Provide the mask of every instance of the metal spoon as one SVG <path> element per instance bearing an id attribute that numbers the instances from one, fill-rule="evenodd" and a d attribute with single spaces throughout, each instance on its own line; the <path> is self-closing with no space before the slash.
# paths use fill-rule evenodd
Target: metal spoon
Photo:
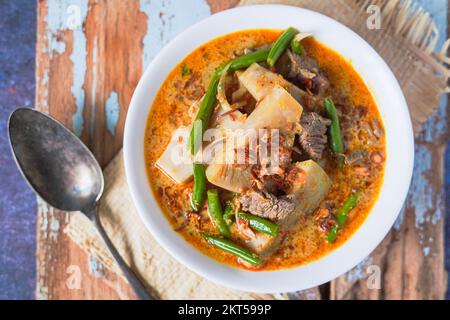
<path id="1" fill-rule="evenodd" d="M 135 273 L 131 270 L 119 254 L 106 233 L 101 223 L 97 209 L 99 201 L 103 192 L 104 182 L 102 171 L 97 161 L 87 147 L 71 132 L 61 124 L 49 116 L 33 109 L 21 108 L 13 112 L 10 116 L 8 124 L 9 139 L 16 162 L 22 174 L 34 191 L 44 200 L 52 206 L 63 211 L 81 211 L 90 219 L 95 226 L 135 292 L 140 299 L 149 300 L 153 299 L 147 292 Z"/>

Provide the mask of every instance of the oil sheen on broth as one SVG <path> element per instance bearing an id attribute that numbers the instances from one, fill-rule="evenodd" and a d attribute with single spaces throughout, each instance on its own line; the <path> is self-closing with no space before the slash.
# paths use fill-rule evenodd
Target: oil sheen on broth
<path id="1" fill-rule="evenodd" d="M 334 243 L 328 243 L 317 224 L 317 217 L 313 214 L 303 218 L 296 225 L 293 231 L 288 233 L 281 246 L 258 270 L 269 270 L 289 268 L 310 262 L 327 254 L 347 240 L 365 220 L 376 200 L 382 184 L 386 154 L 385 149 L 384 131 L 381 119 L 375 103 L 367 87 L 348 61 L 331 49 L 311 38 L 302 40 L 302 45 L 307 54 L 316 60 L 321 70 L 325 73 L 338 100 L 337 107 L 341 114 L 348 115 L 341 118 L 342 133 L 345 142 L 348 165 L 340 169 L 331 161 L 329 153 L 325 152 L 322 165 L 332 182 L 329 192 L 324 200 L 332 204 L 342 204 L 354 188 L 362 191 L 357 207 L 351 211 L 346 225 Z M 192 181 L 177 185 L 157 168 L 155 164 L 169 142 L 173 133 L 178 127 L 191 125 L 193 115 L 189 113 L 190 106 L 202 97 L 215 68 L 237 55 L 243 54 L 245 48 L 254 48 L 273 43 L 280 34 L 280 30 L 246 30 L 219 37 L 201 46 L 192 52 L 172 70 L 163 83 L 153 103 L 147 122 L 144 145 L 148 178 L 155 196 L 167 218 L 176 232 L 197 249 L 220 262 L 242 268 L 234 256 L 211 246 L 202 239 L 201 234 L 207 232 L 214 232 L 214 228 L 205 209 L 198 215 L 190 212 L 190 196 L 193 186 Z M 369 159 L 376 155 L 378 161 L 374 164 Z M 236 236 L 233 240 L 239 243 L 243 240 Z M 360 155 L 366 158 L 357 160 Z M 374 129 L 377 134 L 373 137 Z"/>

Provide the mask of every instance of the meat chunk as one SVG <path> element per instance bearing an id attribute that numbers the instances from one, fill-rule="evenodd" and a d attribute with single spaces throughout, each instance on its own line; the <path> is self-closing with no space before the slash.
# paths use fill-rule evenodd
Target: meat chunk
<path id="1" fill-rule="evenodd" d="M 327 143 L 327 127 L 331 125 L 331 121 L 329 119 L 325 118 L 314 112 L 305 113 L 305 112 L 301 118 L 300 122 L 302 129 L 301 133 L 299 137 L 300 143 L 303 149 L 313 160 L 317 160 L 321 158 L 324 149 Z"/>
<path id="2" fill-rule="evenodd" d="M 293 164 L 293 168 L 297 169 L 305 174 L 304 179 L 296 179 L 287 196 L 278 197 L 262 192 L 253 193 L 249 192 L 239 198 L 244 210 L 248 208 L 250 212 L 256 215 L 263 212 L 262 216 L 266 216 L 264 204 L 272 202 L 276 204 L 266 206 L 273 214 L 274 210 L 278 219 L 276 223 L 280 226 L 280 235 L 276 237 L 272 237 L 263 233 L 257 232 L 255 238 L 246 241 L 246 246 L 261 257 L 263 260 L 275 252 L 283 240 L 283 236 L 294 227 L 302 215 L 308 215 L 315 211 L 326 195 L 330 187 L 330 180 L 324 170 L 318 164 L 311 160 L 306 161 Z"/>
<path id="3" fill-rule="evenodd" d="M 276 67 L 278 72 L 285 78 L 304 89 L 321 96 L 329 87 L 329 81 L 320 70 L 316 61 L 313 59 L 306 56 L 293 53 L 291 50 L 287 50 L 280 60 Z"/>
<path id="4" fill-rule="evenodd" d="M 243 210 L 255 215 L 262 217 L 267 218 L 274 221 L 283 220 L 290 214 L 294 211 L 295 207 L 295 202 L 292 197 L 286 196 L 277 197 L 274 195 L 265 191 L 253 190 L 243 195 L 239 198 Z"/>

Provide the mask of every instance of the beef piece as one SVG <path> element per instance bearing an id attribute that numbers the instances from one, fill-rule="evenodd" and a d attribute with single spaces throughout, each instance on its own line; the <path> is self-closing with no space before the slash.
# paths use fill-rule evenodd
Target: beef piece
<path id="1" fill-rule="evenodd" d="M 317 210 L 314 214 L 314 220 L 316 220 L 318 226 L 320 231 L 326 234 L 330 231 L 331 228 L 337 224 L 335 216 L 330 213 L 332 212 L 328 209 L 323 207 Z"/>
<path id="2" fill-rule="evenodd" d="M 281 74 L 285 78 L 297 85 L 301 88 L 317 95 L 323 95 L 330 85 L 328 80 L 320 70 L 315 60 L 306 56 L 293 53 L 291 50 L 287 50 L 280 59 L 276 66 L 277 72 Z"/>
<path id="3" fill-rule="evenodd" d="M 302 127 L 302 131 L 299 137 L 300 143 L 303 149 L 313 160 L 317 160 L 322 157 L 322 153 L 327 143 L 327 127 L 331 125 L 331 121 L 325 118 L 314 112 L 304 112 L 301 118 L 300 123 Z"/>
<path id="4" fill-rule="evenodd" d="M 292 197 L 287 196 L 283 196 L 277 197 L 274 195 L 265 191 L 254 190 L 242 195 L 239 200 L 242 206 L 242 209 L 251 213 L 252 214 L 269 219 L 275 221 L 281 220 L 285 218 L 294 211 L 295 207 L 295 203 Z"/>
<path id="5" fill-rule="evenodd" d="M 279 197 L 269 196 L 263 192 L 252 195 L 252 191 L 248 192 L 246 197 L 241 196 L 241 204 L 248 209 L 250 205 L 254 206 L 254 215 L 256 211 L 263 212 L 267 209 L 260 209 L 261 204 L 258 205 L 259 202 L 270 202 L 267 197 L 278 203 L 278 207 L 289 208 L 290 213 L 282 215 L 286 217 L 276 221 L 280 228 L 280 233 L 276 238 L 260 232 L 256 232 L 255 238 L 247 240 L 245 244 L 252 251 L 259 255 L 264 260 L 277 250 L 282 242 L 284 237 L 299 221 L 302 216 L 310 214 L 315 211 L 326 195 L 330 187 L 330 181 L 326 173 L 318 164 L 311 160 L 292 164 L 292 169 L 297 171 L 296 178 L 288 195 Z M 300 178 L 303 171 L 305 180 Z M 272 211 L 273 206 L 266 206 Z"/>

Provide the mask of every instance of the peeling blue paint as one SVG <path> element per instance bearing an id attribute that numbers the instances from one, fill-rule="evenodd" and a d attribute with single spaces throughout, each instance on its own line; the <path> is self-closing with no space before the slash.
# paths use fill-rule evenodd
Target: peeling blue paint
<path id="1" fill-rule="evenodd" d="M 57 217 L 54 214 L 54 209 L 45 202 L 45 201 L 38 197 L 37 200 L 37 204 L 39 220 L 40 224 L 39 223 L 39 228 L 41 233 L 45 239 L 47 239 L 57 242 L 60 228 L 60 224 Z"/>
<path id="2" fill-rule="evenodd" d="M 89 255 L 88 266 L 89 273 L 95 277 L 99 278 L 104 276 L 105 272 L 105 268 L 103 264 L 94 256 L 93 255 Z"/>
<path id="3" fill-rule="evenodd" d="M 449 115 L 447 104 L 448 95 L 443 94 L 440 99 L 439 108 L 433 115 L 424 125 L 424 130 L 423 137 L 425 141 L 430 142 L 436 141 L 438 139 L 443 137 L 446 133 L 448 129 Z M 438 32 L 440 36 L 437 45 L 436 50 L 440 50 L 446 39 L 448 20 L 448 1 L 440 1 L 418 0 L 418 2 L 423 8 L 429 12 L 438 29 Z"/>
<path id="4" fill-rule="evenodd" d="M 47 70 L 45 70 L 44 75 L 42 81 L 42 82 L 44 85 L 48 84 L 49 80 L 49 71 Z"/>
<path id="5" fill-rule="evenodd" d="M 98 58 L 97 55 L 98 49 L 97 40 L 97 36 L 95 36 L 94 41 L 94 45 L 92 55 L 93 64 L 92 71 L 92 81 L 91 98 L 91 102 L 90 123 L 89 134 L 92 140 L 94 137 L 94 132 L 96 115 L 95 111 L 96 107 L 96 96 L 97 74 L 97 62 Z"/>
<path id="6" fill-rule="evenodd" d="M 408 207 L 414 208 L 415 214 L 415 225 L 418 229 L 426 222 L 431 222 L 435 223 L 441 219 L 442 213 L 442 208 L 436 200 L 436 191 L 431 187 L 426 175 L 433 171 L 432 166 L 433 166 L 432 157 L 426 146 L 419 144 L 416 146 L 414 175 L 412 181 L 409 194 L 407 200 Z"/>
<path id="7" fill-rule="evenodd" d="M 401 226 L 403 223 L 405 215 L 405 206 L 404 204 L 394 224 L 393 228 L 398 231 L 399 229 L 400 231 Z"/>
<path id="8" fill-rule="evenodd" d="M 49 78 L 49 71 L 48 69 L 44 71 L 44 74 L 42 79 L 36 79 L 36 82 L 39 83 L 39 81 L 42 81 L 42 87 L 46 89 L 42 91 L 41 92 L 41 97 L 39 101 L 38 100 L 38 105 L 41 109 L 42 110 L 48 110 L 49 106 L 48 103 L 48 97 L 49 91 L 48 93 L 49 87 L 48 88 Z"/>
<path id="9" fill-rule="evenodd" d="M 82 23 L 81 23 L 79 28 L 73 30 L 73 50 L 70 58 L 73 64 L 73 85 L 72 83 L 71 91 L 76 101 L 76 110 L 72 118 L 72 128 L 76 135 L 80 136 L 83 130 L 83 115 L 85 94 L 83 86 L 84 84 L 84 80 L 87 68 L 87 63 L 86 58 L 87 54 L 86 45 L 87 42 L 86 37 L 81 26 L 85 21 L 89 9 L 87 0 L 80 0 L 76 1 L 72 0 L 64 0 L 67 7 L 70 5 L 79 5 L 80 9 Z"/>
<path id="10" fill-rule="evenodd" d="M 60 228 L 60 224 L 58 220 L 58 218 L 53 215 L 50 218 L 49 232 L 49 236 L 51 240 L 56 241 L 58 240 L 58 237 Z"/>
<path id="11" fill-rule="evenodd" d="M 372 264 L 372 257 L 368 256 L 363 260 L 356 266 L 345 274 L 345 278 L 348 282 L 353 284 L 359 280 L 363 279 L 367 277 L 367 273 L 366 271 L 368 266 Z"/>
<path id="12" fill-rule="evenodd" d="M 188 1 L 166 0 L 159 1 L 147 0 L 140 0 L 140 10 L 147 15 L 147 33 L 143 41 L 144 46 L 143 53 L 143 68 L 145 69 L 158 52 L 174 37 L 179 33 L 196 22 L 208 17 L 211 13 L 210 8 L 206 0 L 194 0 Z"/>
<path id="13" fill-rule="evenodd" d="M 54 50 L 55 51 L 60 54 L 64 53 L 66 48 L 66 44 L 61 40 L 59 38 L 59 34 L 65 27 L 65 21 L 63 14 L 65 11 L 63 9 L 65 5 L 63 1 L 55 0 L 49 0 L 47 4 L 47 14 L 46 18 L 47 28 L 47 32 L 46 36 L 48 43 L 48 47 L 47 49 L 50 55 L 50 59 L 52 58 Z"/>
<path id="14" fill-rule="evenodd" d="M 71 18 L 68 8 L 75 6 L 78 10 L 80 20 L 77 27 L 71 29 L 73 33 L 73 49 L 70 58 L 73 65 L 72 72 L 73 75 L 71 91 L 75 99 L 76 110 L 72 118 L 72 129 L 79 137 L 83 130 L 83 115 L 85 94 L 83 89 L 85 74 L 87 69 L 86 60 L 87 51 L 86 50 L 86 38 L 82 26 L 85 21 L 89 8 L 87 0 L 47 0 L 47 15 L 46 19 L 48 31 L 47 36 L 49 42 L 50 54 L 50 59 L 54 51 L 62 54 L 65 50 L 65 43 L 59 39 L 59 34 L 64 31 L 69 29 L 69 22 Z"/>
<path id="15" fill-rule="evenodd" d="M 120 108 L 118 98 L 118 94 L 114 91 L 112 91 L 106 102 L 105 110 L 107 127 L 108 131 L 114 136 L 115 134 L 117 123 L 119 119 L 120 113 Z"/>
<path id="16" fill-rule="evenodd" d="M 38 226 L 40 231 L 43 235 L 46 240 L 47 236 L 47 233 L 49 208 L 45 202 L 39 197 L 37 197 L 37 213 L 39 217 L 39 226 Z"/>

